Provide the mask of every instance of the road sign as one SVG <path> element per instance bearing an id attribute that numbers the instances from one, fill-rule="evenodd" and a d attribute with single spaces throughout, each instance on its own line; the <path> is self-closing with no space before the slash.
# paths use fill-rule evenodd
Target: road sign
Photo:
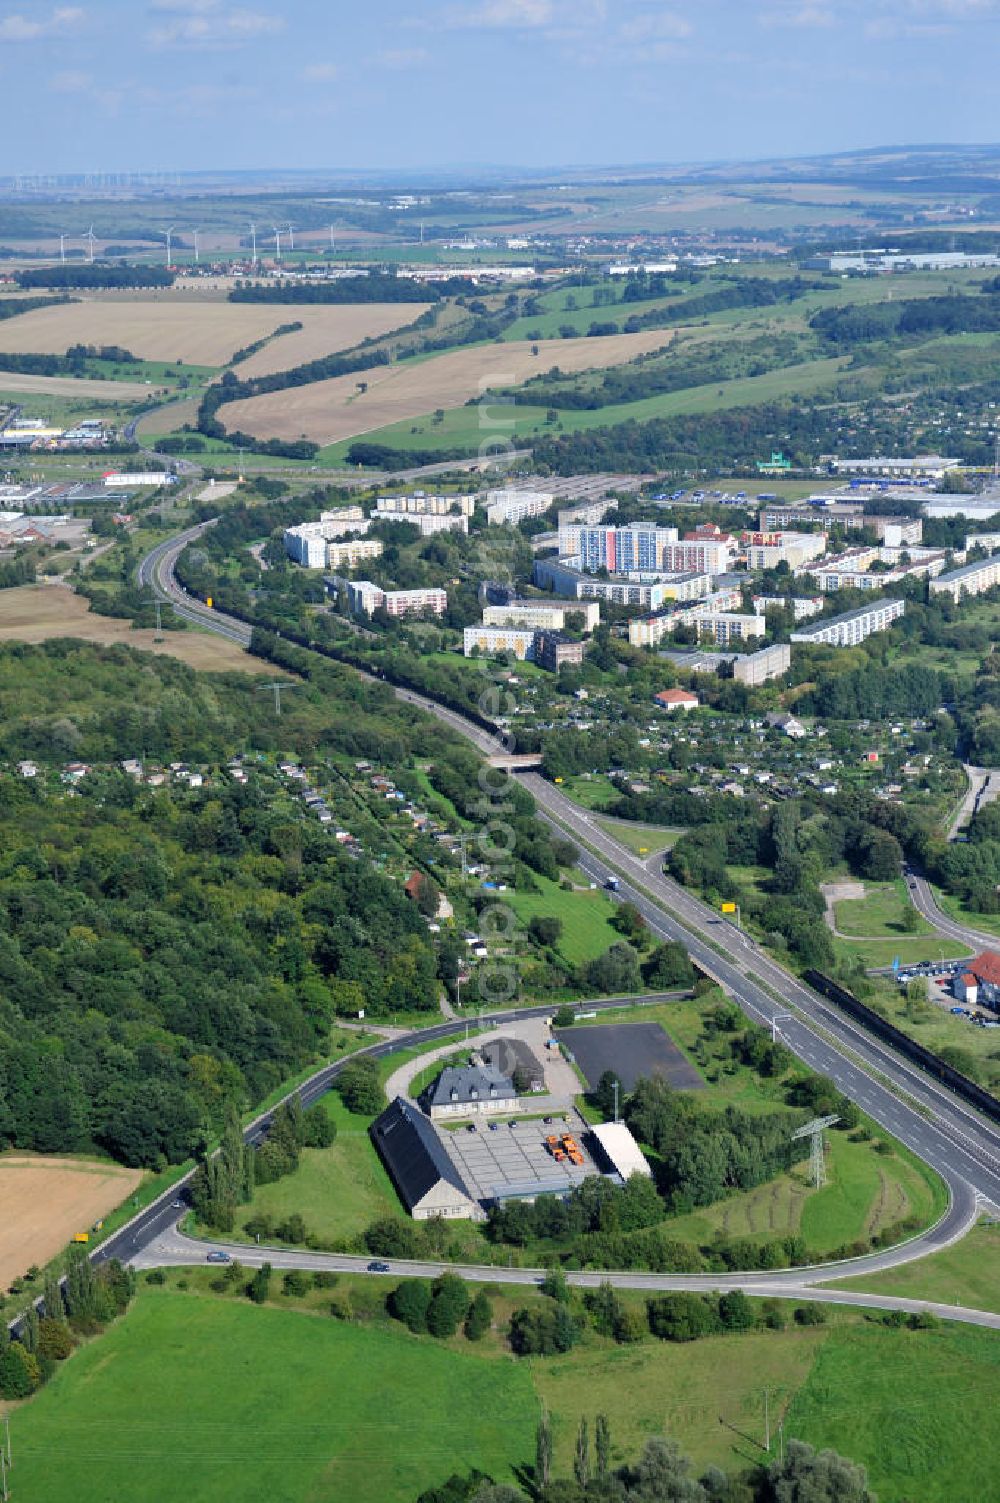
<path id="1" fill-rule="evenodd" d="M 734 902 L 723 902 L 721 905 L 721 912 L 725 914 L 728 913 L 735 913 L 737 910 L 737 904 Z"/>

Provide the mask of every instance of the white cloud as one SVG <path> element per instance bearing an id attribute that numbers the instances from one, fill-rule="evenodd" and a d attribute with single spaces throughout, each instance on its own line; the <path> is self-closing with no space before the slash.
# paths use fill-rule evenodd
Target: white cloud
<path id="1" fill-rule="evenodd" d="M 0 18 L 0 42 L 23 42 L 44 39 L 71 33 L 79 28 L 85 20 L 85 13 L 80 7 L 60 7 L 53 10 L 47 18 L 37 19 L 14 13 Z"/>
<path id="2" fill-rule="evenodd" d="M 479 4 L 471 7 L 454 9 L 445 13 L 444 24 L 458 28 L 485 29 L 535 29 L 550 26 L 556 18 L 553 0 L 482 0 Z"/>
<path id="3" fill-rule="evenodd" d="M 93 78 L 91 74 L 76 70 L 67 70 L 53 74 L 48 86 L 52 92 L 64 94 L 82 93 L 88 91 L 93 86 Z"/>
<path id="4" fill-rule="evenodd" d="M 315 83 L 324 83 L 333 81 L 340 76 L 341 70 L 338 65 L 330 63 L 319 63 L 305 66 L 301 76 L 305 81 Z"/>
<path id="5" fill-rule="evenodd" d="M 423 66 L 430 60 L 430 53 L 421 46 L 411 48 L 388 49 L 378 53 L 374 59 L 376 64 L 389 69 L 400 71 Z"/>
<path id="6" fill-rule="evenodd" d="M 622 25 L 620 35 L 625 41 L 632 42 L 667 40 L 682 40 L 692 35 L 694 28 L 687 19 L 672 12 L 660 12 L 638 16 Z"/>
<path id="7" fill-rule="evenodd" d="M 151 10 L 171 17 L 152 28 L 147 39 L 155 49 L 211 50 L 238 47 L 263 36 L 272 35 L 284 29 L 285 22 L 282 17 L 238 7 L 226 8 L 217 0 L 155 0 Z"/>
<path id="8" fill-rule="evenodd" d="M 830 6 L 816 3 L 806 0 L 806 3 L 777 10 L 762 12 L 758 17 L 760 24 L 767 27 L 784 27 L 796 29 L 827 29 L 837 24 L 837 16 Z"/>

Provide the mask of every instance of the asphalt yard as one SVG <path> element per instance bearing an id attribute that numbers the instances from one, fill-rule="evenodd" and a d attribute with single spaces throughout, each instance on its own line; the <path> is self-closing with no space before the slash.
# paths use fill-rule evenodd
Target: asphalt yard
<path id="1" fill-rule="evenodd" d="M 596 1088 L 603 1073 L 609 1069 L 616 1075 L 625 1091 L 631 1091 L 640 1077 L 659 1076 L 676 1089 L 702 1089 L 705 1085 L 699 1074 L 658 1023 L 631 1023 L 626 1024 L 587 1026 L 558 1031 L 553 1035 L 572 1055 L 592 1090 Z"/>
<path id="2" fill-rule="evenodd" d="M 586 1125 L 573 1111 L 565 1119 L 556 1116 L 552 1122 L 516 1120 L 513 1126 L 506 1117 L 490 1125 L 485 1121 L 478 1121 L 473 1132 L 464 1127 L 440 1130 L 440 1137 L 473 1197 L 481 1200 L 522 1195 L 526 1197 L 544 1193 L 563 1193 L 599 1170 L 583 1141 Z M 579 1166 L 555 1160 L 546 1143 L 547 1135 L 571 1132 L 585 1161 Z"/>

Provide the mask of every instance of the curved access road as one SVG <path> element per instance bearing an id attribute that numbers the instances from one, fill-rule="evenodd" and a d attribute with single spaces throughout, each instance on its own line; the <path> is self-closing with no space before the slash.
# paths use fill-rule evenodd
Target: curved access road
<path id="1" fill-rule="evenodd" d="M 606 1282 L 617 1288 L 653 1293 L 682 1291 L 720 1293 L 738 1289 L 752 1296 L 916 1313 L 928 1312 L 944 1319 L 1000 1330 L 1000 1314 L 968 1307 L 823 1286 L 817 1270 L 795 1269 L 786 1271 L 688 1275 L 600 1270 L 567 1272 L 567 1281 L 575 1287 L 594 1288 Z M 209 1253 L 224 1254 L 251 1268 L 267 1262 L 276 1270 L 322 1271 L 358 1274 L 393 1280 L 403 1277 L 433 1278 L 447 1271 L 471 1282 L 537 1288 L 546 1273 L 542 1268 L 512 1268 L 501 1265 L 454 1264 L 428 1260 L 389 1259 L 387 1273 L 372 1270 L 366 1257 L 301 1251 L 280 1247 L 195 1241 L 173 1227 L 132 1260 L 136 1268 L 204 1266 Z M 826 1279 L 872 1273 L 871 1259 L 860 1259 L 822 1270 Z"/>
<path id="2" fill-rule="evenodd" d="M 908 887 L 908 893 L 913 906 L 940 934 L 966 945 L 970 952 L 980 952 L 986 949 L 1000 950 L 1000 936 L 978 931 L 952 918 L 941 909 L 936 900 L 930 883 L 923 876 L 915 875 L 907 880 L 915 884 Z"/>

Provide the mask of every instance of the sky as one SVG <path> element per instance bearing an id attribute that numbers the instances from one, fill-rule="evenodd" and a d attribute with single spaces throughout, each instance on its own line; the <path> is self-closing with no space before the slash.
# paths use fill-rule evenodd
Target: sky
<path id="1" fill-rule="evenodd" d="M 930 142 L 988 142 L 998 138 L 994 76 L 1000 38 L 1000 0 L 597 0 L 124 0 L 0 0 L 0 97 L 5 101 L 5 171 L 31 173 L 323 168 L 375 169 L 688 162 L 800 155 L 870 146 Z"/>

